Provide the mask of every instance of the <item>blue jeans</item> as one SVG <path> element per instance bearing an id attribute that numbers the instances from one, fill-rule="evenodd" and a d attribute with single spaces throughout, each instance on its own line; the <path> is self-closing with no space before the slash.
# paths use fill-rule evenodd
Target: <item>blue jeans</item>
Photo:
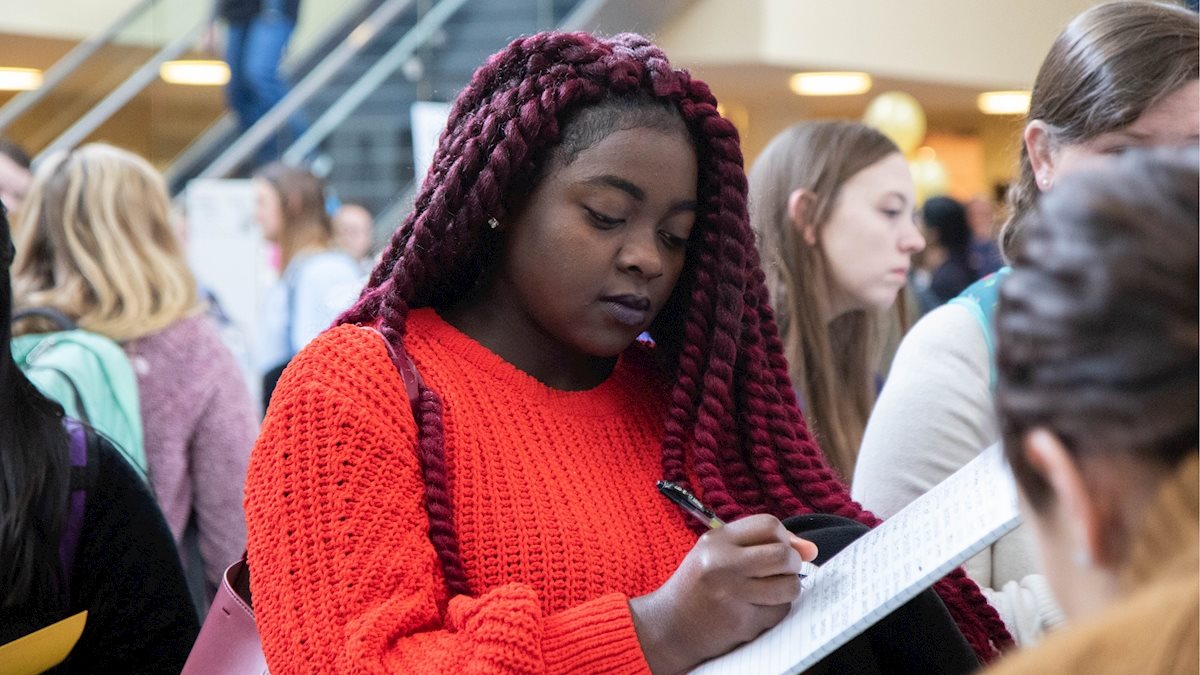
<path id="1" fill-rule="evenodd" d="M 278 11 L 267 9 L 248 23 L 229 24 L 226 57 L 231 74 L 227 89 L 228 104 L 236 115 L 240 129 L 244 132 L 248 129 L 287 94 L 289 86 L 278 73 L 282 57 L 295 26 L 294 22 Z M 283 150 L 304 132 L 306 125 L 302 116 L 296 113 L 290 117 L 285 128 L 271 137 L 258 151 L 258 163 L 262 164 L 279 158 Z"/>

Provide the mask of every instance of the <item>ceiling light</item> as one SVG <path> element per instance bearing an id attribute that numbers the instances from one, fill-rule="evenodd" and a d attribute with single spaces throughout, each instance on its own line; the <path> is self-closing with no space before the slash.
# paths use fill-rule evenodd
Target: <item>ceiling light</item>
<path id="1" fill-rule="evenodd" d="M 872 88 L 872 79 L 867 73 L 859 72 L 810 72 L 794 74 L 789 81 L 791 90 L 798 95 L 805 96 L 835 96 L 863 94 Z"/>
<path id="2" fill-rule="evenodd" d="M 7 91 L 23 91 L 36 89 L 41 86 L 43 80 L 42 71 L 34 68 L 0 67 L 0 90 Z"/>
<path id="3" fill-rule="evenodd" d="M 981 93 L 977 98 L 977 105 L 980 111 L 986 114 L 997 115 L 1016 115 L 1028 113 L 1031 93 L 1026 90 L 1011 90 L 1009 91 L 994 91 Z"/>
<path id="4" fill-rule="evenodd" d="M 160 67 L 160 76 L 164 81 L 173 84 L 209 86 L 217 86 L 226 84 L 230 78 L 230 70 L 225 62 L 217 60 L 179 60 L 164 62 Z"/>

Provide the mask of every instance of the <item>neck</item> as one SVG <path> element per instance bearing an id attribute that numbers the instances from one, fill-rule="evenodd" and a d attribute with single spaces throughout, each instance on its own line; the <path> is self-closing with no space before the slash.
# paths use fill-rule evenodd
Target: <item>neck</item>
<path id="1" fill-rule="evenodd" d="M 452 307 L 438 311 L 443 319 L 515 367 L 549 387 L 564 391 L 581 391 L 596 387 L 610 375 L 618 357 L 596 357 L 572 349 L 540 328 L 535 318 L 528 315 L 525 310 L 504 301 L 503 294 L 484 292 L 472 294 Z"/>

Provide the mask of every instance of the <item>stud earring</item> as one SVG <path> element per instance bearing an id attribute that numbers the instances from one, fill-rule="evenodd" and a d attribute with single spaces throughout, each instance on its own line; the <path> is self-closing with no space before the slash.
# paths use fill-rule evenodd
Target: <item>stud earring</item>
<path id="1" fill-rule="evenodd" d="M 488 221 L 487 221 L 489 228 L 494 230 L 498 228 L 500 223 L 495 217 L 489 217 Z"/>
<path id="2" fill-rule="evenodd" d="M 1072 561 L 1075 566 L 1086 569 L 1094 566 L 1094 560 L 1090 552 L 1083 548 L 1077 548 L 1072 555 Z"/>
<path id="3" fill-rule="evenodd" d="M 1047 189 L 1050 185 L 1050 181 L 1048 177 L 1044 177 L 1040 180 L 1040 184 L 1043 189 Z"/>

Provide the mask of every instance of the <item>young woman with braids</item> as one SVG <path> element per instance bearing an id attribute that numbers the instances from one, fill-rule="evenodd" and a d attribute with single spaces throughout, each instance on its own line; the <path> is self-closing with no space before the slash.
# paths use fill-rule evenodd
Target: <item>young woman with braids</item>
<path id="1" fill-rule="evenodd" d="M 999 374 L 997 397 L 1005 449 L 1024 497 L 1025 512 L 1037 537 L 1047 576 L 1071 624 L 997 670 L 1007 673 L 1179 674 L 1200 672 L 1200 458 L 1198 442 L 1200 236 L 1200 154 L 1194 145 L 1184 150 L 1139 150 L 1067 178 L 1038 204 L 1025 223 L 1010 276 L 1002 285 L 996 318 Z"/>
<path id="2" fill-rule="evenodd" d="M 731 649 L 782 619 L 799 590 L 795 572 L 816 547 L 791 535 L 778 519 L 797 514 L 835 514 L 872 526 L 877 520 L 854 504 L 808 434 L 795 401 L 748 222 L 745 179 L 736 131 L 719 113 L 706 85 L 671 67 L 662 52 L 641 37 L 546 33 L 519 39 L 484 63 L 455 103 L 424 186 L 356 305 L 298 354 L 281 379 L 251 461 L 246 493 L 250 563 L 258 623 L 271 672 L 679 672 Z M 963 634 L 950 627 L 973 667 L 969 642 L 984 659 L 1011 640 L 977 588 L 959 571 L 936 586 Z M 655 481 L 663 478 L 688 486 L 729 524 L 708 532 L 655 492 Z M 909 648 L 951 651 L 956 644 L 916 639 Z M 653 349 L 636 340 L 644 330 L 655 339 Z"/>
<path id="3" fill-rule="evenodd" d="M 1000 240 L 1008 258 L 1019 240 L 1023 218 L 1062 176 L 1102 157 L 1133 147 L 1197 143 L 1200 132 L 1200 35 L 1196 13 L 1170 4 L 1129 1 L 1097 5 L 1072 20 L 1054 42 L 1035 79 L 1017 180 L 1009 192 L 1010 213 Z M 1008 272 L 1004 270 L 975 283 L 951 302 L 928 313 L 905 335 L 865 430 L 853 481 L 853 496 L 874 513 L 889 517 L 1001 439 L 995 409 L 995 338 L 991 318 L 999 282 Z M 1031 644 L 1064 620 L 1042 573 L 1027 528 L 1020 527 L 963 566 L 1000 613 L 1019 644 Z"/>

